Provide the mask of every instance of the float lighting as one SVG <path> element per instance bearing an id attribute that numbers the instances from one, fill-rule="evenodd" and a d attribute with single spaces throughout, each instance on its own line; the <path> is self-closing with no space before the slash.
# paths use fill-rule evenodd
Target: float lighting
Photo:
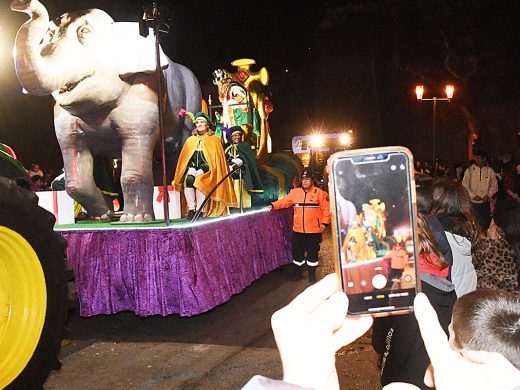
<path id="1" fill-rule="evenodd" d="M 310 138 L 310 144 L 312 148 L 319 148 L 323 146 L 324 142 L 324 137 L 320 134 L 312 134 Z"/>
<path id="2" fill-rule="evenodd" d="M 351 140 L 351 136 L 347 133 L 342 133 L 339 138 L 340 144 L 344 145 L 348 145 L 349 144 Z"/>

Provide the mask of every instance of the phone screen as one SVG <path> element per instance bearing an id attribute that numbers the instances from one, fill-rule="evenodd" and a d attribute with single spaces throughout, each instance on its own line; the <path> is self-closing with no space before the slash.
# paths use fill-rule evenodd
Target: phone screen
<path id="1" fill-rule="evenodd" d="M 339 267 L 343 289 L 349 298 L 349 312 L 359 314 L 373 314 L 412 310 L 417 286 L 414 209 L 413 200 L 413 180 L 411 176 L 411 159 L 407 153 L 402 151 L 380 152 L 368 152 L 349 156 L 347 151 L 332 159 L 331 179 L 333 181 L 335 216 Z"/>

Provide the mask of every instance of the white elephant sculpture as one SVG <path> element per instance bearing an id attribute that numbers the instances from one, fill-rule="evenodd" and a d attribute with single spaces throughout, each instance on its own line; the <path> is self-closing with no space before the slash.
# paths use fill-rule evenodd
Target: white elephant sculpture
<path id="1" fill-rule="evenodd" d="M 138 23 L 117 23 L 104 11 L 96 9 L 66 13 L 54 21 L 50 21 L 46 8 L 37 0 L 13 0 L 11 10 L 28 14 L 30 19 L 22 25 L 17 34 L 15 46 L 15 67 L 21 84 L 30 95 L 52 95 L 56 101 L 54 116 L 56 134 L 63 156 L 66 181 L 66 191 L 86 209 L 91 216 L 110 218 L 110 210 L 93 179 L 93 156 L 122 157 L 121 185 L 124 197 L 124 213 L 120 221 L 133 222 L 150 221 L 153 217 L 153 155 L 159 151 L 158 105 L 155 51 L 155 38 L 151 35 L 147 38 L 140 37 Z M 170 60 L 161 52 L 161 63 L 163 67 L 164 121 L 166 148 L 169 153 L 169 170 L 174 170 L 175 158 L 194 124 L 177 114 L 181 108 L 194 112 L 201 111 L 201 91 L 197 79 L 189 69 Z"/>

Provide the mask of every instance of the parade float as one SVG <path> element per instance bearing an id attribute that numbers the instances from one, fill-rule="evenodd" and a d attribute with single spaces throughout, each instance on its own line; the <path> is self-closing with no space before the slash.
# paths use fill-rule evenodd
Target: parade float
<path id="1" fill-rule="evenodd" d="M 26 13 L 30 19 L 19 28 L 15 44 L 15 65 L 19 81 L 29 95 L 53 95 L 55 130 L 64 161 L 65 190 L 40 193 L 40 198 L 16 185 L 13 179 L 25 169 L 3 150 L 3 159 L 14 173 L 6 178 L 0 178 L 0 229 L 2 249 L 0 260 L 0 302 L 7 308 L 0 322 L 0 387 L 26 388 L 43 384 L 50 370 L 60 367 L 57 358 L 67 306 L 64 254 L 72 268 L 82 317 L 131 311 L 140 316 L 177 314 L 183 316 L 197 315 L 225 302 L 265 274 L 291 261 L 291 210 L 267 213 L 261 206 L 286 194 L 303 168 L 299 159 L 290 153 L 271 153 L 268 117 L 274 107 L 261 88 L 268 83 L 268 70 L 253 71 L 254 60 L 242 59 L 231 63 L 238 69 L 234 73 L 221 69 L 214 75 L 220 104 L 213 105 L 210 98 L 203 101 L 198 81 L 190 70 L 166 57 L 154 37 L 142 23 L 118 23 L 102 10 L 94 9 L 69 13 L 51 21 L 45 7 L 37 0 L 14 0 L 10 5 L 14 11 Z M 220 124 L 222 140 L 226 140 L 226 128 L 240 126 L 253 151 L 262 178 L 263 194 L 255 197 L 250 211 L 188 223 L 183 217 L 182 194 L 174 191 L 170 184 L 179 152 L 194 126 L 190 119 L 179 114 L 183 110 L 190 112 L 204 111 Z M 95 180 L 95 161 L 100 158 L 106 161 L 118 160 L 121 170 L 121 187 L 124 203 L 119 221 L 113 222 L 114 213 Z M 80 203 L 94 221 L 63 224 L 63 212 L 74 201 Z M 162 161 L 162 182 L 154 182 L 154 163 Z M 241 245 L 231 245 L 229 237 Z"/>

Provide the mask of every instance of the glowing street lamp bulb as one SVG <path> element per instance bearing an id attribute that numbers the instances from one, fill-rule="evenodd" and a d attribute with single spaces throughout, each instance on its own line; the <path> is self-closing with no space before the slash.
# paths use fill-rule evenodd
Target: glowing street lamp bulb
<path id="1" fill-rule="evenodd" d="M 422 100 L 424 91 L 424 87 L 425 86 L 419 85 L 417 86 L 416 86 L 415 90 L 417 98 L 417 100 Z"/>
<path id="2" fill-rule="evenodd" d="M 310 143 L 312 147 L 317 148 L 322 147 L 324 143 L 324 138 L 322 135 L 318 134 L 312 134 L 310 138 Z"/>
<path id="3" fill-rule="evenodd" d="M 454 86 L 452 85 L 447 85 L 445 88 L 446 95 L 448 99 L 452 99 L 453 98 L 454 90 Z"/>
<path id="4" fill-rule="evenodd" d="M 343 145 L 348 145 L 350 143 L 351 139 L 350 135 L 347 133 L 342 133 L 339 138 L 340 143 Z"/>

